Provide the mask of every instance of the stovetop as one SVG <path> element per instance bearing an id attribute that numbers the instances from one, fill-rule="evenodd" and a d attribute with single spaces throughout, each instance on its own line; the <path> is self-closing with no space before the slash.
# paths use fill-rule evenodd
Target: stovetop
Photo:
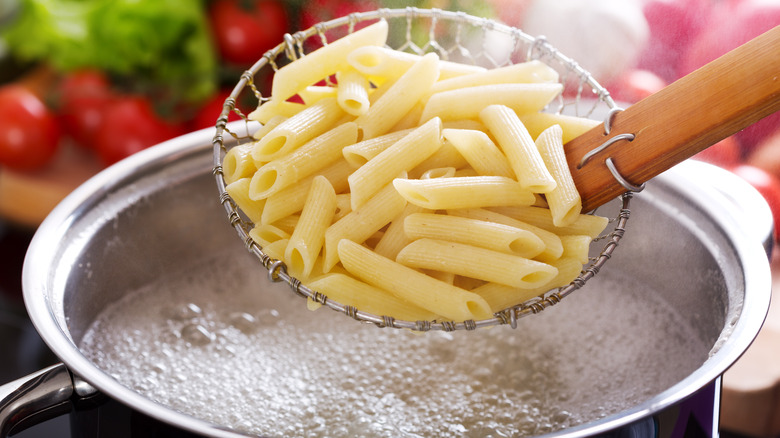
<path id="1" fill-rule="evenodd" d="M 24 256 L 28 245 L 32 237 L 33 231 L 6 224 L 0 221 L 0 350 L 4 358 L 0 362 L 0 384 L 7 383 L 58 362 L 57 358 L 51 352 L 37 333 L 26 312 L 23 302 L 21 288 L 21 273 Z M 62 416 L 55 419 L 47 421 L 15 434 L 14 438 L 67 438 L 71 436 L 68 416 Z"/>

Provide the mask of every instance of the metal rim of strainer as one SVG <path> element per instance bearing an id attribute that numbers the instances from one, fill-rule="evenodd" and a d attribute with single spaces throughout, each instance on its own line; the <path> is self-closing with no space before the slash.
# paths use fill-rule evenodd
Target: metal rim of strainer
<path id="1" fill-rule="evenodd" d="M 220 202 L 226 210 L 229 222 L 235 229 L 248 250 L 258 256 L 272 282 L 285 282 L 296 294 L 360 321 L 383 327 L 403 328 L 415 331 L 441 330 L 445 331 L 468 330 L 497 325 L 509 325 L 514 329 L 519 318 L 538 313 L 579 289 L 598 272 L 611 257 L 623 235 L 630 215 L 630 202 L 634 188 L 629 186 L 627 192 L 620 196 L 618 212 L 609 218 L 612 226 L 593 241 L 605 241 L 599 255 L 590 258 L 579 275 L 568 285 L 550 290 L 534 298 L 495 313 L 493 318 L 475 321 L 408 321 L 372 314 L 330 299 L 326 295 L 308 288 L 298 279 L 288 274 L 284 262 L 268 256 L 249 234 L 253 225 L 227 192 L 222 166 L 228 143 L 235 145 L 254 141 L 251 135 L 253 123 L 238 108 L 236 103 L 244 91 L 250 90 L 259 106 L 271 98 L 262 94 L 255 81 L 257 75 L 271 69 L 275 72 L 286 63 L 293 62 L 307 53 L 306 43 L 312 38 L 319 38 L 319 44 L 328 44 L 328 31 L 345 30 L 351 34 L 359 23 L 383 20 L 390 22 L 391 35 L 402 25 L 404 41 L 392 48 L 418 54 L 435 51 L 442 59 L 466 61 L 492 68 L 507 64 L 536 59 L 542 60 L 559 72 L 564 91 L 548 107 L 545 111 L 589 117 L 604 110 L 606 127 L 615 112 L 620 110 L 604 87 L 574 60 L 564 55 L 542 37 L 533 37 L 516 28 L 491 19 L 478 17 L 461 12 L 410 7 L 402 9 L 382 9 L 366 12 L 359 12 L 317 24 L 305 30 L 285 35 L 284 41 L 264 54 L 252 67 L 245 71 L 225 102 L 216 124 L 216 132 L 213 138 L 214 154 L 213 173 L 216 179 Z M 512 43 L 512 48 L 500 58 L 485 44 L 497 35 Z M 245 133 L 239 133 L 227 127 L 228 117 L 236 113 L 245 123 Z M 454 33 L 440 34 L 442 27 L 455 26 Z M 466 47 L 464 40 L 481 42 L 480 46 Z M 428 38 L 424 44 L 418 44 L 413 40 L 421 36 Z M 419 24 L 427 24 L 427 31 L 418 29 Z M 225 142 L 225 133 L 231 137 L 229 142 Z"/>

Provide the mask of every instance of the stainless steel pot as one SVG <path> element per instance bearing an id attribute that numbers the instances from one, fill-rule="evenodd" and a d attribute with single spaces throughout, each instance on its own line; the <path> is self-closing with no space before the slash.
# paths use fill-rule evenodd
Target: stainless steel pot
<path id="1" fill-rule="evenodd" d="M 236 257 L 250 257 L 229 226 L 213 186 L 211 130 L 203 130 L 169 141 L 136 155 L 98 174 L 66 198 L 41 225 L 28 250 L 23 273 L 24 298 L 34 326 L 62 363 L 1 387 L 0 397 L 0 430 L 3 436 L 36 421 L 68 410 L 102 394 L 143 415 L 181 431 L 215 437 L 234 437 L 246 435 L 163 406 L 130 389 L 86 358 L 78 346 L 89 325 L 102 310 L 128 293 L 224 248 Z M 659 296 L 682 315 L 712 350 L 698 368 L 642 401 L 619 412 L 551 435 L 570 437 L 603 435 L 616 436 L 628 427 L 653 428 L 653 420 L 706 391 L 710 396 L 710 429 L 717 428 L 719 377 L 747 349 L 759 330 L 768 311 L 771 279 L 767 255 L 771 241 L 772 217 L 759 193 L 730 173 L 704 163 L 686 162 L 653 180 L 633 201 L 629 230 L 615 256 L 577 297 L 587 301 L 589 288 L 599 288 L 599 281 L 615 273 L 628 274 L 634 281 L 653 285 Z M 256 286 L 258 294 L 274 294 L 296 300 L 284 286 L 261 282 Z M 653 368 L 664 369 L 668 358 L 651 356 Z M 560 306 L 578 306 L 574 295 L 563 302 Z M 598 335 L 598 325 L 581 329 Z M 509 327 L 498 327 L 509 336 L 515 335 Z"/>

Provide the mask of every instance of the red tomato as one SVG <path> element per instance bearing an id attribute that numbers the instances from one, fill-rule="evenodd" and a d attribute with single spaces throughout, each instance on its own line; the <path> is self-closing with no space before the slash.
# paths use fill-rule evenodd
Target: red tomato
<path id="1" fill-rule="evenodd" d="M 276 0 L 254 0 L 250 1 L 230 0 L 216 0 L 211 5 L 209 11 L 212 28 L 219 51 L 223 59 L 231 63 L 239 65 L 250 65 L 260 59 L 264 53 L 282 42 L 284 34 L 288 31 L 289 23 L 288 15 L 283 2 Z"/>
<path id="2" fill-rule="evenodd" d="M 301 12 L 301 21 L 300 25 L 302 29 L 306 29 L 318 23 L 348 15 L 355 12 L 361 12 L 370 11 L 376 9 L 380 6 L 379 3 L 372 0 L 310 0 L 307 5 Z M 367 26 L 367 23 L 356 25 L 355 29 Z"/>
<path id="3" fill-rule="evenodd" d="M 631 103 L 635 103 L 644 98 L 664 88 L 667 84 L 663 79 L 654 73 L 648 70 L 636 69 L 629 69 L 618 77 L 614 83 L 607 87 L 612 97 L 617 101 Z"/>
<path id="4" fill-rule="evenodd" d="M 736 166 L 742 162 L 743 156 L 743 151 L 739 143 L 734 136 L 730 136 L 721 141 L 698 153 L 693 158 L 703 161 L 725 168 L 730 168 Z"/>
<path id="5" fill-rule="evenodd" d="M 29 90 L 19 85 L 8 85 L 0 88 L 0 164 L 19 170 L 32 170 L 41 167 L 50 161 L 58 149 L 60 138 L 60 130 L 56 118 L 53 114 L 38 97 Z"/>
<path id="6" fill-rule="evenodd" d="M 149 147 L 182 134 L 185 132 L 184 128 L 177 124 L 165 121 L 156 114 L 151 104 L 147 99 L 137 96 L 124 96 L 116 99 L 112 105 L 106 109 L 103 121 L 97 130 L 95 140 L 96 151 L 105 165 L 109 165 Z"/>
<path id="7" fill-rule="evenodd" d="M 772 212 L 775 224 L 774 237 L 776 242 L 780 236 L 780 198 L 780 180 L 771 174 L 757 167 L 743 164 L 733 168 L 732 171 L 752 185 L 764 198 L 767 202 Z"/>
<path id="8" fill-rule="evenodd" d="M 60 99 L 59 112 L 64 133 L 70 136 L 80 145 L 90 148 L 95 148 L 95 138 L 98 128 L 101 124 L 105 113 L 115 96 L 111 90 L 108 78 L 102 72 L 93 70 L 85 70 L 73 73 L 65 77 L 60 85 Z"/>

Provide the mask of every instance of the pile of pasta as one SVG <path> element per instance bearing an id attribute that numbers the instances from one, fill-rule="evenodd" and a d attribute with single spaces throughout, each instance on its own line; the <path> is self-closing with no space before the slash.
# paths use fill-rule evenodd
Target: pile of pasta
<path id="1" fill-rule="evenodd" d="M 270 98 L 247 117 L 262 123 L 252 142 L 231 148 L 222 160 L 228 194 L 255 225 L 249 234 L 268 256 L 284 262 L 289 273 L 328 298 L 363 311 L 404 320 L 457 321 L 490 319 L 495 313 L 571 282 L 587 262 L 590 242 L 606 228 L 607 218 L 581 213 L 581 200 L 571 178 L 562 147 L 565 142 L 599 123 L 590 119 L 541 112 L 563 89 L 554 70 L 538 60 L 491 69 L 441 60 L 435 53 L 417 55 L 386 48 L 388 24 L 382 20 L 324 46 L 279 69 L 274 76 Z"/>

